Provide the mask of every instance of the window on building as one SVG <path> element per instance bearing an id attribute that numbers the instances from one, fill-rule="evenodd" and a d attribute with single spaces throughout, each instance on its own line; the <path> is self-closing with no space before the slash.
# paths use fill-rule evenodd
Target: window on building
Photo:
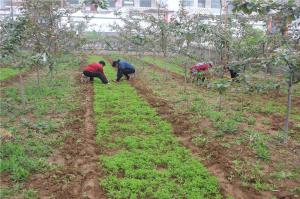
<path id="1" fill-rule="evenodd" d="M 108 7 L 115 7 L 115 0 L 107 0 L 108 4 Z"/>
<path id="2" fill-rule="evenodd" d="M 134 0 L 123 0 L 123 6 L 130 7 L 130 6 L 134 6 Z"/>
<path id="3" fill-rule="evenodd" d="M 207 0 L 198 0 L 198 7 L 200 7 L 204 8 L 205 6 L 205 1 Z"/>
<path id="4" fill-rule="evenodd" d="M 221 5 L 220 0 L 212 0 L 211 3 L 211 8 L 221 8 Z"/>
<path id="5" fill-rule="evenodd" d="M 151 7 L 151 4 L 152 0 L 140 0 L 140 7 Z"/>
<path id="6" fill-rule="evenodd" d="M 193 7 L 194 4 L 194 0 L 183 0 L 182 3 L 183 6 L 186 7 Z"/>

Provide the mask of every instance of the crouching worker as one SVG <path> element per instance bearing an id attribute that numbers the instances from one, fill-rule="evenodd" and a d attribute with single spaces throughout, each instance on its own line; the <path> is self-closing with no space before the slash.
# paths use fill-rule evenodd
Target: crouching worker
<path id="1" fill-rule="evenodd" d="M 135 73 L 135 69 L 133 65 L 125 61 L 116 60 L 118 61 L 113 61 L 112 66 L 117 68 L 118 69 L 117 73 L 117 77 L 116 82 L 119 82 L 123 75 L 125 76 L 128 81 L 130 78 L 129 74 L 133 74 Z"/>
<path id="2" fill-rule="evenodd" d="M 210 62 L 206 63 L 198 63 L 191 67 L 190 70 L 191 79 L 193 80 L 196 79 L 198 83 L 198 80 L 201 80 L 202 82 L 202 84 L 205 80 L 208 74 L 208 69 L 212 67 L 212 63 Z"/>
<path id="3" fill-rule="evenodd" d="M 240 64 L 236 63 L 232 63 L 234 64 L 229 64 L 229 66 L 227 68 L 230 74 L 232 80 L 237 81 L 238 78 L 240 73 Z"/>
<path id="4" fill-rule="evenodd" d="M 105 62 L 103 61 L 98 61 L 100 62 L 95 62 L 88 65 L 84 67 L 84 69 L 83 74 L 88 77 L 90 77 L 90 81 L 93 81 L 94 77 L 100 78 L 99 79 L 103 82 L 101 83 L 107 84 L 108 82 L 108 81 L 104 73 L 103 67 L 105 66 Z"/>

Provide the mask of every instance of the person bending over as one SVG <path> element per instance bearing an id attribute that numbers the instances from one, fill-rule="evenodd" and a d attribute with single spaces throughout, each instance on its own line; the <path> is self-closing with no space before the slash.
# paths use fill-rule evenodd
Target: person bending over
<path id="1" fill-rule="evenodd" d="M 88 77 L 90 77 L 90 81 L 93 81 L 94 77 L 100 78 L 99 79 L 103 82 L 101 83 L 107 84 L 108 82 L 108 81 L 104 73 L 103 67 L 105 66 L 105 62 L 103 61 L 98 61 L 100 62 L 95 62 L 88 65 L 84 67 L 84 69 L 83 74 Z"/>
<path id="2" fill-rule="evenodd" d="M 198 80 L 201 80 L 202 82 L 202 84 L 205 80 L 208 74 L 208 69 L 212 67 L 212 62 L 207 62 L 209 63 L 198 63 L 194 65 L 190 68 L 190 75 L 192 80 L 196 79 L 198 83 Z"/>
<path id="3" fill-rule="evenodd" d="M 113 61 L 112 66 L 117 68 L 118 69 L 117 73 L 117 77 L 116 81 L 119 82 L 123 75 L 125 76 L 128 81 L 130 78 L 129 74 L 133 74 L 135 73 L 135 69 L 133 65 L 125 61 L 117 60 L 118 61 Z"/>

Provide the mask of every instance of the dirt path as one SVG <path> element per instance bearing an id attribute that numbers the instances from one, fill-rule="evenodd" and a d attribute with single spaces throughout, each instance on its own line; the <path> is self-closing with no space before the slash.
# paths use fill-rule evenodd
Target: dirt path
<path id="1" fill-rule="evenodd" d="M 101 171 L 98 164 L 98 159 L 100 152 L 99 146 L 96 143 L 96 132 L 93 120 L 93 89 L 91 84 L 82 84 L 80 95 L 82 103 L 81 109 L 72 114 L 79 115 L 78 122 L 69 125 L 69 129 L 76 133 L 66 138 L 63 148 L 58 150 L 56 153 L 49 158 L 49 163 L 54 163 L 61 166 L 60 168 L 45 174 L 39 174 L 33 175 L 29 181 L 28 187 L 38 190 L 39 196 L 41 198 L 55 198 L 59 199 L 76 198 L 100 199 L 105 198 L 105 192 L 100 187 L 99 182 L 99 178 L 101 175 Z"/>
<path id="2" fill-rule="evenodd" d="M 237 199 L 253 199 L 270 198 L 273 196 L 268 192 L 259 192 L 251 188 L 247 188 L 243 187 L 240 181 L 236 179 L 228 180 L 229 175 L 232 169 L 229 163 L 230 161 L 224 155 L 224 148 L 220 146 L 220 144 L 216 142 L 212 143 L 207 147 L 200 148 L 193 145 L 191 140 L 193 136 L 192 129 L 196 128 L 200 131 L 206 126 L 204 125 L 209 125 L 209 121 L 203 122 L 200 126 L 196 126 L 188 122 L 187 118 L 192 115 L 187 114 L 183 115 L 175 115 L 173 108 L 171 104 L 155 95 L 151 89 L 146 85 L 140 77 L 136 77 L 135 79 L 131 81 L 132 86 L 136 88 L 138 92 L 151 106 L 155 107 L 160 116 L 168 121 L 172 124 L 174 130 L 174 134 L 176 134 L 183 146 L 189 148 L 194 155 L 200 159 L 204 157 L 209 154 L 213 157 L 209 160 L 202 161 L 211 173 L 217 177 L 220 183 L 221 191 L 224 196 L 232 196 Z"/>

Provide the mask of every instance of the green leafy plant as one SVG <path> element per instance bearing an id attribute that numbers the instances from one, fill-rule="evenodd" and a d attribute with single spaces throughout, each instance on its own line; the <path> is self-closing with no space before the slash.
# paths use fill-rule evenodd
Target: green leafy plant
<path id="1" fill-rule="evenodd" d="M 101 118 L 101 122 L 97 124 L 97 141 L 104 149 L 116 151 L 112 154 L 102 155 L 100 158 L 100 162 L 105 172 L 105 176 L 101 180 L 101 184 L 107 192 L 108 197 L 115 198 L 172 198 L 176 197 L 197 198 L 221 198 L 215 178 L 209 175 L 207 171 L 199 161 L 193 158 L 187 150 L 181 146 L 171 132 L 171 125 L 160 118 L 152 107 L 140 98 L 131 86 L 125 82 L 119 82 L 121 83 L 108 85 L 96 84 L 94 86 L 95 95 L 93 99 L 99 103 L 94 103 L 94 109 L 96 116 L 96 120 Z M 114 76 L 114 71 L 110 68 L 106 66 L 105 71 L 109 78 Z M 100 59 L 99 57 L 92 56 L 88 59 L 92 61 Z"/>
<path id="2" fill-rule="evenodd" d="M 221 80 L 217 80 L 213 82 L 212 83 L 211 87 L 218 91 L 219 95 L 219 111 L 221 110 L 222 106 L 222 98 L 226 91 L 230 86 L 231 85 L 230 81 L 229 81 L 225 79 L 219 79 Z"/>

